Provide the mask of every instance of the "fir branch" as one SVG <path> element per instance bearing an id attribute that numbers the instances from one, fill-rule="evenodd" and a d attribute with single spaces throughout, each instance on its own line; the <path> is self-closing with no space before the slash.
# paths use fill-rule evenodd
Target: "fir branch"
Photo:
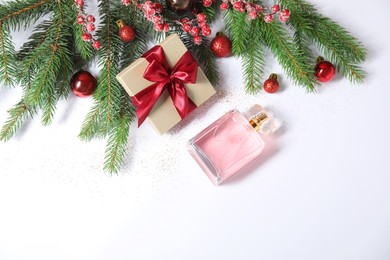
<path id="1" fill-rule="evenodd" d="M 26 103 L 23 99 L 11 109 L 8 111 L 9 115 L 9 117 L 2 127 L 1 131 L 0 132 L 0 140 L 4 141 L 8 141 L 22 126 L 24 122 L 31 118 L 35 115 L 37 111 L 35 106 L 30 106 L 26 104 Z"/>
<path id="2" fill-rule="evenodd" d="M 365 53 L 354 53 L 348 48 L 341 42 L 328 36 L 332 34 L 336 35 L 337 33 L 329 30 L 328 18 L 319 18 L 316 23 L 317 30 L 310 32 L 310 36 L 313 42 L 316 43 L 323 53 L 325 57 L 335 64 L 337 71 L 341 72 L 344 76 L 348 78 L 350 82 L 355 83 L 362 83 L 365 77 L 365 73 L 359 66 L 355 64 L 360 59 L 365 59 Z"/>
<path id="3" fill-rule="evenodd" d="M 279 23 L 267 23 L 261 19 L 260 23 L 261 27 L 262 37 L 267 45 L 271 50 L 278 60 L 280 64 L 284 69 L 287 75 L 293 80 L 295 84 L 300 85 L 305 87 L 308 92 L 315 92 L 315 85 L 318 84 L 314 76 L 313 69 L 310 65 L 310 61 L 304 55 L 300 49 L 295 46 L 293 42 L 289 40 L 288 31 Z"/>
<path id="4" fill-rule="evenodd" d="M 60 70 L 61 72 L 58 76 L 56 80 L 56 87 L 55 94 L 56 100 L 60 99 L 61 98 L 67 98 L 69 94 L 69 83 L 73 74 L 73 68 L 75 67 L 75 63 L 73 59 L 71 58 L 73 57 L 71 49 L 68 47 L 73 47 L 70 43 L 65 46 L 61 47 L 59 50 L 61 53 L 61 59 L 62 61 Z"/>
<path id="5" fill-rule="evenodd" d="M 302 39 L 305 38 L 307 42 L 311 42 L 316 44 L 324 54 L 325 57 L 335 64 L 338 71 L 339 71 L 353 83 L 361 83 L 364 79 L 365 73 L 359 66 L 355 65 L 365 60 L 366 56 L 366 50 L 362 44 L 355 38 L 349 34 L 346 30 L 330 19 L 319 14 L 314 6 L 303 0 L 281 0 L 283 7 L 289 8 L 292 14 L 289 20 L 289 24 L 293 27 Z"/>
<path id="6" fill-rule="evenodd" d="M 16 54 L 15 49 L 13 43 L 11 39 L 10 31 L 7 25 L 0 20 L 0 54 L 1 58 L 0 75 L 0 83 L 3 83 L 5 85 L 13 85 L 16 81 L 17 68 L 17 64 L 15 56 Z"/>
<path id="7" fill-rule="evenodd" d="M 337 43 L 342 48 L 340 51 L 346 58 L 349 62 L 358 63 L 363 62 L 366 58 L 367 52 L 362 43 L 355 38 L 351 36 L 349 32 L 348 32 L 342 27 L 335 22 L 330 19 L 319 14 L 318 13 L 314 20 L 315 24 L 314 26 L 318 29 L 316 33 L 324 33 L 323 37 L 327 37 L 331 42 Z"/>
<path id="8" fill-rule="evenodd" d="M 225 28 L 232 42 L 232 51 L 234 55 L 241 56 L 244 52 L 245 54 L 248 43 L 248 35 L 250 26 L 248 22 L 246 13 L 239 12 L 235 10 L 231 9 L 226 11 L 224 15 Z"/>
<path id="9" fill-rule="evenodd" d="M 259 20 L 258 19 L 251 22 L 248 37 L 248 43 L 246 52 L 242 54 L 242 59 L 243 75 L 245 83 L 245 88 L 248 93 L 253 93 L 263 85 L 259 81 L 263 74 L 263 69 L 265 65 L 263 46 L 261 36 Z"/>
<path id="10" fill-rule="evenodd" d="M 124 158 L 127 153 L 127 147 L 131 122 L 134 117 L 134 109 L 131 103 L 130 98 L 124 89 L 120 87 L 121 97 L 120 95 L 121 103 L 121 109 L 113 115 L 113 122 L 108 135 L 107 148 L 106 146 L 105 157 L 104 170 L 111 174 L 118 173 L 124 161 Z M 138 29 L 135 39 L 131 42 L 123 45 L 122 53 L 119 65 L 119 70 L 123 69 L 130 64 L 136 59 L 140 57 L 147 49 L 147 38 L 143 30 Z M 136 10 L 132 9 L 122 9 L 119 15 L 124 16 L 123 12 L 127 12 L 133 18 L 136 14 Z M 132 24 L 136 23 L 133 19 Z"/>
<path id="11" fill-rule="evenodd" d="M 39 46 L 46 40 L 49 35 L 49 29 L 52 25 L 52 21 L 48 20 L 45 20 L 35 27 L 33 31 L 33 34 L 29 36 L 28 41 L 25 42 L 17 53 L 16 56 L 18 61 L 21 61 L 25 59 L 29 56 L 29 53 Z"/>
<path id="12" fill-rule="evenodd" d="M 336 42 L 340 45 L 339 47 L 344 51 L 344 55 L 348 58 L 349 61 L 357 63 L 363 62 L 366 58 L 367 51 L 361 42 L 350 34 L 347 30 L 336 23 L 329 18 L 319 14 L 317 10 L 314 5 L 310 4 L 303 0 L 282 0 L 282 5 L 284 5 L 292 11 L 292 15 L 293 19 L 289 19 L 294 22 L 298 19 L 302 20 L 301 24 L 294 26 L 298 29 L 302 28 L 306 31 L 313 32 L 317 30 L 317 26 L 319 25 L 326 28 L 327 36 L 332 42 Z"/>
<path id="13" fill-rule="evenodd" d="M 291 12 L 289 20 L 287 24 L 290 30 L 294 32 L 293 41 L 307 59 L 311 61 L 311 66 L 315 67 L 315 59 L 312 52 L 310 48 L 310 43 L 307 38 L 307 37 L 303 31 L 314 30 L 314 25 L 311 21 L 311 15 L 310 15 L 313 11 L 311 5 L 299 4 L 302 11 L 298 12 Z M 282 1 L 282 8 L 289 8 L 284 6 Z M 302 15 L 303 11 L 306 15 Z M 293 3 L 298 3 L 297 1 Z"/>
<path id="14" fill-rule="evenodd" d="M 103 108 L 103 101 L 95 101 L 95 103 L 86 116 L 82 125 L 81 130 L 79 134 L 80 139 L 87 141 L 88 141 L 96 137 L 104 137 L 104 135 L 101 135 L 100 125 L 102 120 L 101 119 L 101 115 Z"/>
<path id="15" fill-rule="evenodd" d="M 46 65 L 46 67 L 42 67 L 42 65 L 36 68 L 36 74 L 31 83 L 31 87 L 26 96 L 26 102 L 30 105 L 34 105 L 38 104 L 43 111 L 42 122 L 45 126 L 50 123 L 54 115 L 57 97 L 55 96 L 56 80 L 60 73 L 61 65 L 63 62 L 61 53 L 58 49 L 62 48 L 61 44 L 62 38 L 61 40 L 63 26 L 63 17 L 62 2 L 58 0 L 56 8 L 52 15 L 53 26 L 48 29 L 51 30 L 51 35 L 55 36 L 54 40 L 45 41 L 42 45 L 50 46 L 50 51 L 42 54 Z M 31 69 L 28 66 L 27 69 Z"/>
<path id="16" fill-rule="evenodd" d="M 114 121 L 113 126 L 110 131 L 105 154 L 105 159 L 104 170 L 110 173 L 118 173 L 123 162 L 125 156 L 127 152 L 128 136 L 129 136 L 130 124 L 134 116 L 134 111 L 131 105 L 130 99 L 126 92 L 122 88 L 121 100 L 122 98 L 122 105 L 119 117 L 115 118 Z"/>
<path id="17" fill-rule="evenodd" d="M 102 130 L 104 134 L 108 133 L 108 130 L 112 120 L 112 113 L 113 105 L 116 104 L 112 102 L 113 96 L 113 85 L 115 82 L 115 75 L 118 73 L 115 70 L 115 57 L 119 56 L 115 54 L 113 49 L 116 45 L 120 45 L 120 43 L 117 35 L 114 35 L 114 20 L 111 15 L 110 0 L 104 0 L 99 5 L 99 9 L 103 15 L 102 20 L 104 24 L 98 33 L 100 37 L 103 47 L 99 51 L 99 57 L 98 64 L 102 67 L 100 76 L 98 80 L 98 88 L 95 93 L 94 98 L 104 101 L 104 113 L 105 121 L 103 122 L 105 125 Z M 114 40 L 117 44 L 112 44 Z"/>
<path id="18" fill-rule="evenodd" d="M 128 114 L 124 113 L 124 100 L 130 99 L 115 77 L 119 73 L 120 69 L 134 60 L 138 53 L 143 53 L 146 47 L 146 43 L 137 36 L 133 43 L 125 44 L 118 38 L 116 22 L 124 12 L 123 7 L 107 0 L 101 2 L 99 6 L 102 15 L 103 26 L 98 30 L 99 38 L 102 43 L 102 47 L 99 51 L 99 57 L 98 62 L 101 68 L 97 89 L 94 94 L 95 103 L 85 119 L 79 137 L 84 140 L 89 140 L 95 137 L 104 137 L 108 134 L 109 138 L 106 150 L 106 156 L 104 169 L 110 173 L 117 172 L 123 163 L 123 158 L 126 152 L 128 134 L 130 123 L 133 117 Z M 133 51 L 129 53 L 126 52 L 122 57 L 121 53 L 125 51 Z"/>
<path id="19" fill-rule="evenodd" d="M 26 28 L 32 23 L 44 15 L 47 14 L 50 8 L 50 2 L 54 0 L 32 0 L 20 1 L 16 0 L 1 4 L 0 6 L 0 22 L 6 22 L 10 24 L 12 30 L 19 30 L 21 25 L 24 25 L 24 28 Z"/>

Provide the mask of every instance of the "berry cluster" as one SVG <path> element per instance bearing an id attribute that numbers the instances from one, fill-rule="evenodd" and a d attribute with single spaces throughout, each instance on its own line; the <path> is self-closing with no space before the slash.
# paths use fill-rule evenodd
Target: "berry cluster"
<path id="1" fill-rule="evenodd" d="M 190 19 L 187 17 L 175 22 L 181 26 L 183 31 L 189 33 L 193 38 L 194 43 L 198 45 L 202 43 L 202 36 L 208 36 L 211 34 L 211 30 L 207 22 L 207 18 L 204 13 L 194 14 L 197 16 L 193 19 Z M 162 5 L 159 3 L 154 3 L 148 0 L 143 3 L 136 3 L 137 8 L 141 10 L 147 20 L 153 23 L 155 31 L 159 31 L 168 32 L 170 29 L 170 25 L 166 22 L 161 14 L 162 10 Z M 128 6 L 133 2 L 130 0 L 122 0 L 122 4 Z"/>
<path id="2" fill-rule="evenodd" d="M 162 5 L 159 3 L 152 3 L 154 2 L 147 0 L 144 4 L 140 3 L 137 4 L 137 7 L 141 9 L 146 19 L 154 24 L 154 29 L 157 31 L 161 31 L 168 32 L 170 28 L 168 23 L 165 23 L 162 14 L 161 16 L 162 9 Z M 122 2 L 128 2 L 124 0 L 123 0 Z"/>
<path id="3" fill-rule="evenodd" d="M 91 42 L 93 47 L 97 50 L 98 49 L 100 49 L 101 45 L 100 41 L 99 41 L 91 35 L 95 30 L 96 29 L 95 24 L 95 18 L 94 16 L 90 14 L 86 14 L 83 9 L 84 5 L 84 0 L 75 0 L 76 5 L 79 11 L 76 20 L 77 23 L 82 26 L 82 32 L 83 30 L 82 39 L 85 41 Z"/>
<path id="4" fill-rule="evenodd" d="M 190 20 L 190 19 L 186 17 L 181 19 L 181 21 L 177 21 L 175 22 L 182 26 L 182 31 L 189 33 L 192 37 L 193 35 L 193 40 L 196 45 L 200 45 L 202 43 L 202 39 L 201 35 L 205 36 L 209 36 L 211 34 L 211 30 L 208 24 L 207 23 L 207 18 L 205 14 L 203 13 L 198 13 L 200 14 L 196 14 L 196 18 Z"/>
<path id="5" fill-rule="evenodd" d="M 279 20 L 283 22 L 287 22 L 290 16 L 290 11 L 287 9 L 280 11 L 280 7 L 277 3 L 271 7 L 263 7 L 257 4 L 252 3 L 245 0 L 222 0 L 220 7 L 221 10 L 229 10 L 229 2 L 233 8 L 239 12 L 247 12 L 249 20 L 253 20 L 261 16 L 265 21 L 265 22 L 270 23 L 274 20 L 274 16 L 278 14 L 279 16 Z M 206 8 L 208 3 L 207 1 L 212 1 L 210 0 L 203 0 L 203 4 Z M 209 6 L 212 4 L 208 5 Z"/>

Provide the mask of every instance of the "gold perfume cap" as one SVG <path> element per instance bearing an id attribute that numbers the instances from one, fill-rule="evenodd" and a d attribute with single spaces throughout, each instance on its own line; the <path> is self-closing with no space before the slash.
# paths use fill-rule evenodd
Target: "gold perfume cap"
<path id="1" fill-rule="evenodd" d="M 263 108 L 261 105 L 255 104 L 244 114 L 246 118 L 247 118 L 250 125 L 258 132 L 262 134 L 267 135 L 274 133 L 281 125 L 281 121 L 274 117 L 273 114 Z"/>
<path id="2" fill-rule="evenodd" d="M 268 116 L 265 112 L 261 112 L 251 118 L 249 121 L 250 124 L 257 132 L 260 131 L 260 126 L 268 120 Z"/>

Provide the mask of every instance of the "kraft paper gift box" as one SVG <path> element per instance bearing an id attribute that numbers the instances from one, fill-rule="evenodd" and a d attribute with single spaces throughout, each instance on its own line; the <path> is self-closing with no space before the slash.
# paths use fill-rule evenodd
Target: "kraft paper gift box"
<path id="1" fill-rule="evenodd" d="M 161 134 L 166 132 L 182 120 L 182 118 L 176 108 L 170 95 L 165 89 L 157 100 L 148 116 L 149 121 L 157 131 Z M 155 83 L 144 78 L 144 73 L 150 63 L 144 58 L 139 58 L 117 75 L 117 79 L 131 97 L 133 97 L 138 93 Z M 189 99 L 198 107 L 215 94 L 215 90 L 203 72 L 198 66 L 197 71 L 197 75 L 195 84 L 184 84 Z M 178 35 L 174 34 L 169 36 L 159 44 L 163 50 L 170 69 L 172 69 L 187 51 L 187 49 Z"/>

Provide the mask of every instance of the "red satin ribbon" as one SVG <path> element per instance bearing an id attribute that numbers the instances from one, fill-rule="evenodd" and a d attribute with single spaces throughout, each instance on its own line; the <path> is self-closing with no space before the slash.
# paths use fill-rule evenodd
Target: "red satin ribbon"
<path id="1" fill-rule="evenodd" d="M 143 77 L 148 80 L 155 83 L 144 89 L 132 97 L 132 102 L 136 109 L 136 113 L 138 117 L 138 127 L 142 124 L 149 114 L 164 90 L 168 91 L 176 109 L 181 118 L 183 118 L 197 106 L 189 99 L 184 83 L 188 83 L 195 84 L 197 76 L 198 64 L 189 51 L 184 54 L 172 69 L 170 69 L 162 47 L 157 45 L 143 55 L 143 56 L 149 63 L 149 64 L 144 73 Z"/>

